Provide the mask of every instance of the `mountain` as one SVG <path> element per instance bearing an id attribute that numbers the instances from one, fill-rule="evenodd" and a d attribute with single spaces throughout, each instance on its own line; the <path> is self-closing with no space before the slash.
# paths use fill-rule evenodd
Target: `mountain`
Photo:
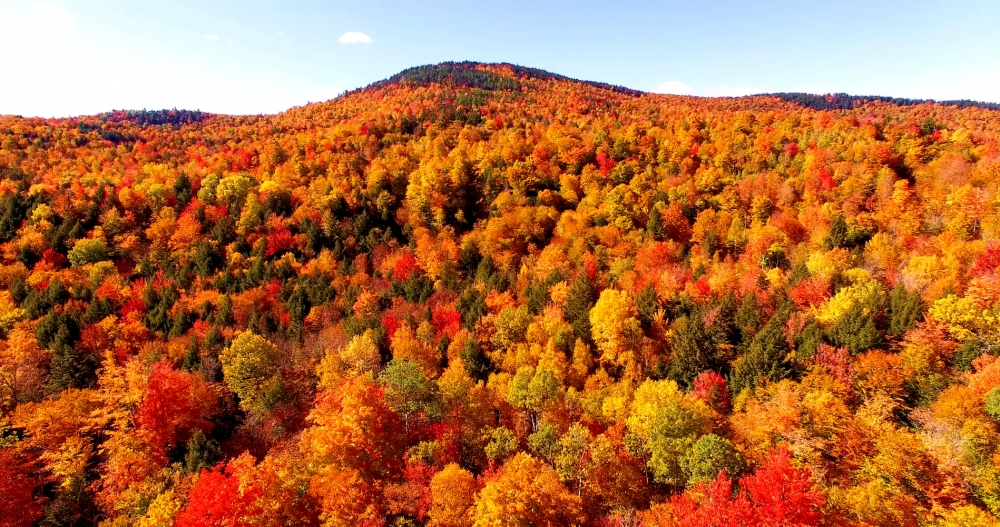
<path id="1" fill-rule="evenodd" d="M 937 101 L 926 99 L 914 99 L 879 96 L 854 96 L 843 93 L 820 95 L 801 93 L 776 93 L 770 94 L 786 101 L 817 110 L 846 110 L 872 102 L 882 102 L 900 106 L 908 106 L 922 104 L 938 104 L 944 106 L 954 106 L 960 108 L 979 108 L 995 110 L 1000 110 L 1000 103 L 992 103 L 969 100 L 955 100 Z"/>
<path id="2" fill-rule="evenodd" d="M 381 88 L 394 83 L 420 85 L 439 83 L 490 90 L 520 90 L 519 79 L 556 80 L 574 82 L 636 96 L 642 96 L 645 92 L 620 86 L 574 79 L 535 68 L 529 68 L 507 63 L 499 64 L 485 64 L 466 61 L 462 62 L 449 62 L 410 68 L 382 81 L 371 84 L 367 88 Z M 872 102 L 883 102 L 901 106 L 932 103 L 963 108 L 972 107 L 997 110 L 1000 104 L 969 100 L 955 100 L 937 101 L 926 99 L 915 99 L 881 96 L 855 96 L 843 93 L 821 95 L 796 92 L 762 94 L 817 110 L 846 110 Z M 487 68 L 500 68 L 506 75 L 491 71 Z"/>
<path id="3" fill-rule="evenodd" d="M 432 83 L 441 83 L 456 86 L 479 88 L 489 90 L 519 90 L 521 86 L 519 79 L 567 81 L 637 96 L 643 92 L 619 86 L 589 81 L 581 81 L 535 68 L 524 67 L 508 63 L 496 64 L 486 64 L 467 61 L 465 62 L 448 62 L 409 68 L 387 79 L 372 84 L 367 87 L 377 89 L 392 84 L 428 85 Z"/>
<path id="4" fill-rule="evenodd" d="M 272 115 L 232 116 L 182 110 L 118 111 L 59 120 L 0 116 L 0 491 L 0 525 L 639 525 L 998 525 L 1000 439 L 1000 242 L 1000 115 L 991 104 L 777 93 L 727 99 L 658 95 L 512 65 L 464 62 L 417 67 L 337 98 Z"/>

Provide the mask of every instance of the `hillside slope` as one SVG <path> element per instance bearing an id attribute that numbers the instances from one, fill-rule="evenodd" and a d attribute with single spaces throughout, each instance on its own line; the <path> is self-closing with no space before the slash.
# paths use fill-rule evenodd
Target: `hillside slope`
<path id="1" fill-rule="evenodd" d="M 996 525 L 1000 506 L 1000 270 L 1000 113 L 982 106 L 824 98 L 841 109 L 818 110 L 775 95 L 719 99 L 649 94 L 505 64 L 452 63 L 416 68 L 334 99 L 267 116 L 228 116 L 184 111 L 120 112 L 66 119 L 0 118 L 0 490 L 0 524 L 17 525 L 626 525 Z"/>

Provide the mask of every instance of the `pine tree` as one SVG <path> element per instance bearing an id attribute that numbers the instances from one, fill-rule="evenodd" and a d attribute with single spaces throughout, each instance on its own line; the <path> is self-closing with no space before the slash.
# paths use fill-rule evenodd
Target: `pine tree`
<path id="1" fill-rule="evenodd" d="M 660 208 L 662 204 L 658 202 L 651 207 L 646 227 L 647 231 L 654 240 L 661 241 L 665 239 L 664 234 L 664 229 L 662 215 Z"/>
<path id="2" fill-rule="evenodd" d="M 635 301 L 638 317 L 644 328 L 648 329 L 651 325 L 656 315 L 660 308 L 659 301 L 655 290 L 651 284 L 645 287 L 637 296 Z"/>
<path id="3" fill-rule="evenodd" d="M 702 329 L 699 322 L 687 317 L 682 317 L 673 322 L 671 342 L 673 350 L 667 376 L 686 389 L 691 387 L 691 383 L 698 374 L 710 369 L 714 366 L 710 349 L 711 343 Z"/>
<path id="4" fill-rule="evenodd" d="M 768 324 L 755 335 L 749 345 L 747 352 L 736 361 L 731 376 L 730 384 L 734 393 L 739 393 L 745 389 L 751 389 L 762 384 L 767 381 L 776 381 L 786 377 L 792 372 L 786 364 L 785 359 L 789 351 L 783 330 L 787 317 L 785 310 L 781 310 L 769 320 Z"/>
<path id="5" fill-rule="evenodd" d="M 596 292 L 589 278 L 582 276 L 574 281 L 568 293 L 565 305 L 563 309 L 566 318 L 573 327 L 577 337 L 589 343 L 592 338 L 590 324 L 590 312 L 596 300 Z"/>
<path id="6" fill-rule="evenodd" d="M 887 333 L 891 336 L 900 337 L 907 331 L 915 326 L 921 315 L 924 308 L 923 301 L 919 292 L 909 292 L 901 281 L 893 289 L 890 294 L 890 319 Z"/>

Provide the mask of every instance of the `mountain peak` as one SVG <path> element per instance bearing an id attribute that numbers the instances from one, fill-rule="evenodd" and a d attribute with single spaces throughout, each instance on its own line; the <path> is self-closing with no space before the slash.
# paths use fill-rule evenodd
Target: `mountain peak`
<path id="1" fill-rule="evenodd" d="M 477 88 L 491 91 L 498 90 L 519 90 L 525 80 L 555 80 L 575 82 L 636 96 L 645 92 L 620 86 L 599 82 L 579 80 L 540 69 L 522 66 L 510 63 L 486 63 L 470 61 L 454 62 L 450 61 L 436 64 L 430 64 L 408 68 L 386 79 L 371 84 L 362 89 L 378 89 L 395 84 L 427 85 L 432 83 L 451 84 L 456 86 Z"/>

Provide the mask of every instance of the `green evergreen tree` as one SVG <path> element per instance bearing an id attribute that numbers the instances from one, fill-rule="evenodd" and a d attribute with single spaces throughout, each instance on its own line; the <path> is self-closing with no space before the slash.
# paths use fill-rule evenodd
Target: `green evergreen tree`
<path id="1" fill-rule="evenodd" d="M 459 355 L 467 371 L 472 378 L 485 381 L 488 377 L 492 369 L 492 363 L 474 338 L 468 338 Z"/>
<path id="2" fill-rule="evenodd" d="M 651 207 L 646 227 L 648 233 L 654 240 L 661 241 L 665 239 L 661 209 L 662 205 L 662 202 L 657 202 Z"/>
<path id="3" fill-rule="evenodd" d="M 191 338 L 183 363 L 183 369 L 189 372 L 194 371 L 199 368 L 201 361 L 197 341 L 195 338 Z"/>
<path id="4" fill-rule="evenodd" d="M 877 326 L 878 306 L 859 302 L 854 305 L 842 316 L 838 322 L 827 330 L 827 337 L 834 346 L 847 348 L 853 356 L 862 353 L 880 345 L 883 337 Z"/>
<path id="5" fill-rule="evenodd" d="M 750 343 L 763 324 L 763 309 L 758 302 L 756 295 L 752 294 L 746 294 L 735 314 L 735 323 L 739 330 L 740 339 L 740 343 L 745 344 Z"/>
<path id="6" fill-rule="evenodd" d="M 468 287 L 462 294 L 456 302 L 456 309 L 461 313 L 462 323 L 463 327 L 473 330 L 477 321 L 488 313 L 484 295 L 473 287 Z"/>
<path id="7" fill-rule="evenodd" d="M 186 445 L 186 453 L 184 459 L 184 468 L 190 473 L 197 473 L 204 469 L 209 468 L 215 464 L 220 456 L 220 449 L 218 443 L 214 440 L 208 438 L 200 429 L 193 433 Z"/>
<path id="8" fill-rule="evenodd" d="M 175 315 L 171 323 L 171 328 L 167 338 L 173 338 L 183 336 L 191 326 L 191 321 L 189 315 L 182 309 Z"/>
<path id="9" fill-rule="evenodd" d="M 891 336 L 900 337 L 916 325 L 924 309 L 923 301 L 919 292 L 909 292 L 901 281 L 893 289 L 890 294 L 889 305 L 890 319 L 887 333 Z"/>
<path id="10" fill-rule="evenodd" d="M 651 283 L 645 287 L 636 297 L 635 301 L 638 317 L 644 328 L 648 329 L 651 325 L 660 306 L 656 292 Z"/>
<path id="11" fill-rule="evenodd" d="M 55 334 L 49 346 L 52 356 L 49 369 L 48 389 L 52 393 L 57 393 L 70 388 L 85 388 L 91 386 L 96 379 L 95 373 L 98 365 L 98 359 L 91 353 L 78 353 L 74 345 L 80 336 L 75 321 L 66 315 L 58 318 L 59 324 Z"/>
<path id="12" fill-rule="evenodd" d="M 589 278 L 585 276 L 581 276 L 574 281 L 569 290 L 563 310 L 567 320 L 574 329 L 577 337 L 587 342 L 591 341 L 590 312 L 596 301 L 596 292 Z"/>
<path id="13" fill-rule="evenodd" d="M 768 324 L 755 335 L 749 345 L 747 352 L 736 361 L 731 374 L 730 385 L 734 394 L 738 394 L 745 389 L 751 389 L 769 381 L 776 381 L 788 376 L 791 372 L 785 361 L 788 351 L 788 347 L 783 330 L 787 317 L 786 309 L 782 309 L 769 320 Z"/>
<path id="14" fill-rule="evenodd" d="M 673 321 L 671 343 L 673 351 L 667 373 L 667 377 L 673 380 L 685 389 L 689 389 L 694 378 L 703 371 L 712 369 L 713 363 L 711 349 L 711 343 L 704 332 L 699 322 L 688 317 L 683 317 Z"/>
<path id="15" fill-rule="evenodd" d="M 823 341 L 823 328 L 814 320 L 810 320 L 806 325 L 802 332 L 796 337 L 797 355 L 801 358 L 808 358 L 812 357 Z"/>
<path id="16" fill-rule="evenodd" d="M 850 236 L 848 226 L 842 215 L 836 215 L 831 222 L 829 233 L 824 242 L 824 247 L 828 250 L 838 248 L 849 247 Z"/>
<path id="17" fill-rule="evenodd" d="M 221 297 L 217 311 L 215 313 L 214 321 L 216 325 L 227 326 L 233 324 L 232 311 L 232 304 L 230 295 L 226 294 Z"/>

